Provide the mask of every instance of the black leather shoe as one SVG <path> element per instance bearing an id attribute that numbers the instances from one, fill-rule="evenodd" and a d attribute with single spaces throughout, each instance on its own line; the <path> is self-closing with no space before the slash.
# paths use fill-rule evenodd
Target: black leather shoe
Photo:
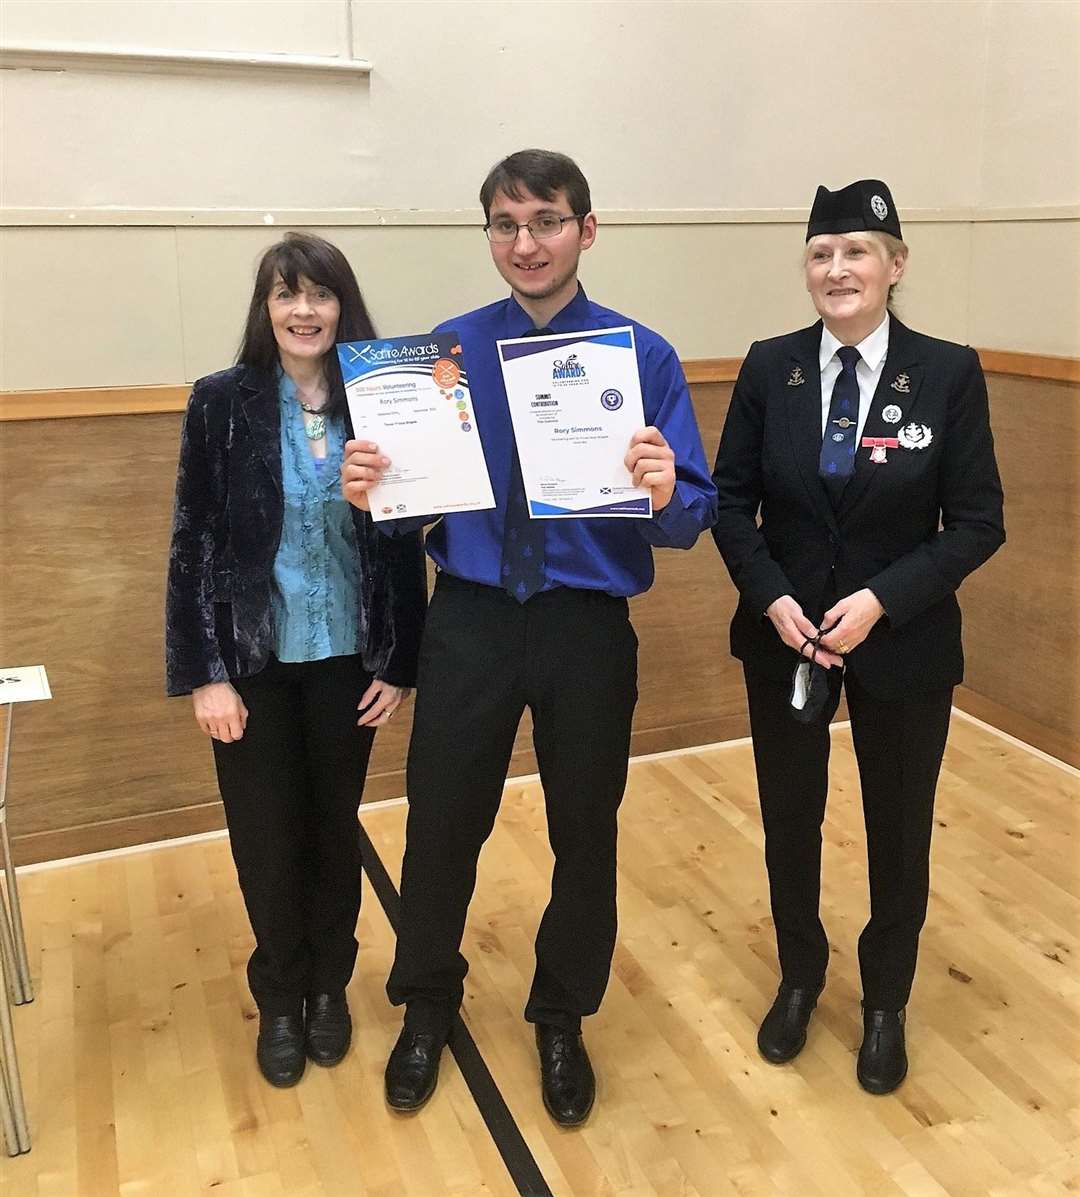
<path id="1" fill-rule="evenodd" d="M 863 1008 L 864 1036 L 857 1060 L 857 1078 L 862 1088 L 871 1094 L 884 1095 L 898 1088 L 907 1075 L 908 1067 L 905 1045 L 905 1011 L 868 1010 Z"/>
<path id="2" fill-rule="evenodd" d="M 307 999 L 306 1006 L 305 1046 L 307 1055 L 315 1064 L 326 1067 L 335 1065 L 341 1061 L 348 1051 L 351 1042 L 352 1022 L 344 992 L 337 994 L 319 994 Z"/>
<path id="3" fill-rule="evenodd" d="M 433 1033 L 404 1028 L 401 1033 L 389 1057 L 385 1072 L 385 1093 L 387 1103 L 397 1111 L 414 1111 L 424 1105 L 432 1095 L 437 1083 L 440 1057 L 446 1038 Z"/>
<path id="4" fill-rule="evenodd" d="M 272 1085 L 283 1088 L 295 1085 L 302 1077 L 306 1063 L 305 1050 L 304 1019 L 298 1014 L 261 1016 L 257 1044 L 257 1061 L 263 1076 Z"/>
<path id="5" fill-rule="evenodd" d="M 578 1126 L 587 1119 L 595 1100 L 595 1077 L 580 1033 L 545 1024 L 536 1024 L 536 1040 L 540 1063 L 542 1096 L 545 1107 L 555 1121 L 564 1126 Z"/>
<path id="6" fill-rule="evenodd" d="M 771 1007 L 761 1024 L 757 1038 L 758 1049 L 763 1058 L 774 1064 L 785 1063 L 793 1059 L 800 1053 L 806 1042 L 808 1025 L 823 985 L 814 988 L 800 987 L 790 987 L 782 983 Z"/>

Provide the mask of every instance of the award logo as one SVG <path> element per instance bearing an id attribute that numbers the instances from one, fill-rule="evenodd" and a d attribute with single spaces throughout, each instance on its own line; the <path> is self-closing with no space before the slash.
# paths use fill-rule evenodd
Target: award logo
<path id="1" fill-rule="evenodd" d="M 552 386 L 582 385 L 587 382 L 586 369 L 575 354 L 569 354 L 565 360 L 554 360 L 552 366 Z"/>

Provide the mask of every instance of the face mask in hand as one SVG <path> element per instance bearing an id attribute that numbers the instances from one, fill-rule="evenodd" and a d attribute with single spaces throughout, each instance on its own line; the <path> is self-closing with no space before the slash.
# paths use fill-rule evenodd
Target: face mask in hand
<path id="1" fill-rule="evenodd" d="M 790 709 L 793 719 L 803 723 L 813 723 L 818 721 L 821 717 L 829 696 L 829 687 L 828 670 L 823 666 L 804 660 L 797 665 L 793 676 L 790 700 Z"/>

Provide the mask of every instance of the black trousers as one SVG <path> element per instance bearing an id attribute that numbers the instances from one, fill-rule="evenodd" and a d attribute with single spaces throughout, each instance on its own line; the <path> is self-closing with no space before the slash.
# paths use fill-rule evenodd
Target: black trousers
<path id="1" fill-rule="evenodd" d="M 302 663 L 282 663 L 273 658 L 260 674 L 232 682 L 250 712 L 244 737 L 231 744 L 212 742 L 219 786 L 225 808 L 233 856 L 256 943 L 247 971 L 251 991 L 262 1014 L 296 1013 L 306 995 L 341 992 L 351 979 L 357 948 L 355 929 L 360 906 L 361 862 L 357 818 L 374 732 L 357 726 L 357 704 L 371 680 L 356 655 Z"/>
<path id="2" fill-rule="evenodd" d="M 919 933 L 925 919 L 929 886 L 929 860 L 935 792 L 949 725 L 952 689 L 939 690 L 890 703 L 875 699 L 848 668 L 843 675 L 860 778 L 868 851 L 870 918 L 860 936 L 858 948 L 865 1007 L 898 1011 L 908 1000 L 915 971 Z M 788 705 L 790 686 L 745 668 L 756 770 L 765 834 L 765 850 L 781 974 L 787 984 L 814 988 L 824 980 L 829 954 L 827 937 L 819 916 L 821 839 L 828 786 L 829 722 L 840 700 L 840 673 L 830 670 L 830 703 L 820 724 L 804 725 L 791 718 Z"/>
<path id="3" fill-rule="evenodd" d="M 616 934 L 616 869 L 617 813 L 625 787 L 632 715 L 636 700 L 637 640 L 629 621 L 626 601 L 597 592 L 562 588 L 538 594 L 522 606 L 500 589 L 460 581 L 442 572 L 437 583 L 425 626 L 407 778 L 409 810 L 402 874 L 402 914 L 396 956 L 386 990 L 393 1005 L 406 1003 L 408 1024 L 445 1032 L 459 1007 L 468 964 L 459 951 L 481 848 L 493 827 L 519 722 L 526 705 L 532 711 L 535 747 L 545 798 L 549 837 L 555 860 L 550 899 L 536 937 L 536 968 L 525 1019 L 573 1028 L 598 1008 L 607 984 Z"/>

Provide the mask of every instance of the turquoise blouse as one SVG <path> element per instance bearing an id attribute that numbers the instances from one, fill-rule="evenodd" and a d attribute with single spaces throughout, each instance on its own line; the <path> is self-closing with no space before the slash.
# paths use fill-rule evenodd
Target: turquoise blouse
<path id="1" fill-rule="evenodd" d="M 275 655 L 282 662 L 304 662 L 359 652 L 358 606 L 360 589 L 359 560 L 350 506 L 340 492 L 340 471 L 344 442 L 344 424 L 340 416 L 327 422 L 327 457 L 316 461 L 308 445 L 301 409 L 295 398 L 295 383 L 283 372 L 279 372 L 280 433 L 284 514 L 281 537 L 273 567 L 272 609 Z"/>

